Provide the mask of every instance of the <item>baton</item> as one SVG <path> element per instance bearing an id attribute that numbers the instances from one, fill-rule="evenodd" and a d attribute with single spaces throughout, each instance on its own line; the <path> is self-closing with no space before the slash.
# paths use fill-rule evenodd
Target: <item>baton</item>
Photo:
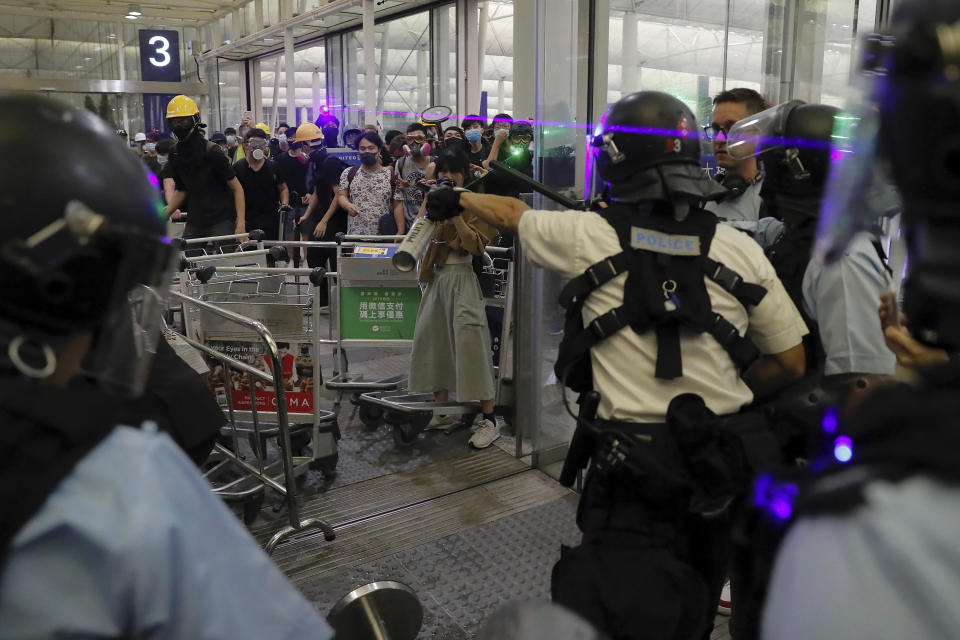
<path id="1" fill-rule="evenodd" d="M 584 204 L 566 197 L 548 187 L 542 183 L 533 179 L 525 174 L 510 167 L 499 161 L 494 160 L 490 162 L 490 166 L 499 171 L 525 184 L 535 191 L 571 210 L 585 210 Z"/>

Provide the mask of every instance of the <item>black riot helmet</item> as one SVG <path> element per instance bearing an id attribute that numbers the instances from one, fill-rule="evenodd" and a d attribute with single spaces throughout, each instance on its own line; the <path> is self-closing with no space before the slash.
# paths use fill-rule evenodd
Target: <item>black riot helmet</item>
<path id="1" fill-rule="evenodd" d="M 0 371 L 41 379 L 53 373 L 58 347 L 68 337 L 79 332 L 91 332 L 95 340 L 83 367 L 93 376 L 105 382 L 121 382 L 125 390 L 136 391 L 133 371 L 121 368 L 148 366 L 159 325 L 160 305 L 169 284 L 172 249 L 165 234 L 166 219 L 156 179 L 135 156 L 131 155 L 107 125 L 90 112 L 34 95 L 0 95 L 0 118 L 6 125 L 0 133 L 0 197 L 5 230 L 0 246 Z M 24 156 L 18 151 L 37 140 L 35 130 L 46 140 L 57 143 L 58 153 L 46 156 Z"/>
<path id="2" fill-rule="evenodd" d="M 832 140 L 838 108 L 821 104 L 807 104 L 800 101 L 790 101 L 740 122 L 752 121 L 755 132 L 769 122 L 769 128 L 760 135 L 756 147 L 758 157 L 762 160 L 764 173 L 761 190 L 761 195 L 770 213 L 775 216 L 796 215 L 816 217 L 820 209 L 830 171 Z M 739 132 L 738 123 L 731 129 L 728 148 L 733 148 L 732 157 L 738 157 Z"/>
<path id="3" fill-rule="evenodd" d="M 726 191 L 715 182 L 707 179 L 700 167 L 700 149 L 699 132 L 694 115 L 684 103 L 669 94 L 653 91 L 642 91 L 625 96 L 611 107 L 605 115 L 593 144 L 597 170 L 605 185 L 606 197 L 615 202 L 636 202 L 658 200 L 687 205 L 722 198 Z M 678 216 L 686 215 L 678 208 Z"/>

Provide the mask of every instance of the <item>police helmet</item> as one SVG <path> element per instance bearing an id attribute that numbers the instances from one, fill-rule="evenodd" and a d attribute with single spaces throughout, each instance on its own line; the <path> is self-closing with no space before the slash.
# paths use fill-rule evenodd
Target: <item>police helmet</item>
<path id="1" fill-rule="evenodd" d="M 85 366 L 92 374 L 136 384 L 129 371 L 120 372 L 117 366 L 145 366 L 157 332 L 136 322 L 146 317 L 159 324 L 159 300 L 169 287 L 172 250 L 165 233 L 166 221 L 156 179 L 148 174 L 142 162 L 129 153 L 110 128 L 90 112 L 36 95 L 0 95 L 0 119 L 7 124 L 0 138 L 0 192 L 4 204 L 5 232 L 0 242 L 0 365 L 4 369 L 16 368 L 21 374 L 41 379 L 52 373 L 57 347 L 65 337 L 88 330 L 96 339 Z M 40 158 L 26 157 L 18 151 L 37 140 L 34 131 L 41 131 L 44 139 L 58 141 L 58 153 Z"/>
<path id="2" fill-rule="evenodd" d="M 761 190 L 787 197 L 819 199 L 823 197 L 830 167 L 831 137 L 834 131 L 834 119 L 838 112 L 837 108 L 821 104 L 806 104 L 800 101 L 793 101 L 778 108 L 774 134 L 761 142 L 758 153 L 763 162 L 764 176 Z"/>
<path id="3" fill-rule="evenodd" d="M 641 91 L 624 97 L 612 106 L 604 116 L 599 133 L 593 140 L 598 174 L 606 184 L 607 195 L 612 201 L 635 202 L 646 200 L 686 201 L 690 202 L 720 199 L 726 194 L 723 187 L 706 178 L 700 167 L 700 141 L 694 115 L 682 101 L 668 94 L 655 91 Z"/>

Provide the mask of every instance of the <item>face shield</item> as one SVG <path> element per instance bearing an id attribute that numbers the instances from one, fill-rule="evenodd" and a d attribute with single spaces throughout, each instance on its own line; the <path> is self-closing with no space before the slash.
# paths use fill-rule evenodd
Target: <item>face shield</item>
<path id="1" fill-rule="evenodd" d="M 901 209 L 900 196 L 892 180 L 888 160 L 881 154 L 877 144 L 880 125 L 879 98 L 885 90 L 887 80 L 884 65 L 885 53 L 893 42 L 888 36 L 870 34 L 861 43 L 861 75 L 859 81 L 852 89 L 845 109 L 836 119 L 833 137 L 834 147 L 831 153 L 830 173 L 820 217 L 813 255 L 817 261 L 830 263 L 842 257 L 846 247 L 857 233 L 875 229 L 883 219 L 895 216 Z"/>
<path id="2" fill-rule="evenodd" d="M 743 160 L 779 149 L 806 145 L 809 142 L 802 140 L 789 140 L 783 136 L 787 119 L 794 108 L 803 103 L 799 101 L 790 101 L 749 116 L 732 125 L 727 137 L 727 152 L 734 160 Z"/>

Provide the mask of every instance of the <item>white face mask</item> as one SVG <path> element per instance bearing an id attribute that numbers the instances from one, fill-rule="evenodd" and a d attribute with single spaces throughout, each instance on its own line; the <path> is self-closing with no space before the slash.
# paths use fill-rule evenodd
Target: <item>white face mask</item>
<path id="1" fill-rule="evenodd" d="M 168 156 L 158 155 L 157 156 L 157 160 L 158 164 L 163 165 L 165 165 L 168 161 L 169 160 Z"/>
<path id="2" fill-rule="evenodd" d="M 236 140 L 235 136 L 231 136 L 233 135 L 229 136 L 226 136 L 226 140 L 228 144 L 233 144 L 237 141 Z"/>

